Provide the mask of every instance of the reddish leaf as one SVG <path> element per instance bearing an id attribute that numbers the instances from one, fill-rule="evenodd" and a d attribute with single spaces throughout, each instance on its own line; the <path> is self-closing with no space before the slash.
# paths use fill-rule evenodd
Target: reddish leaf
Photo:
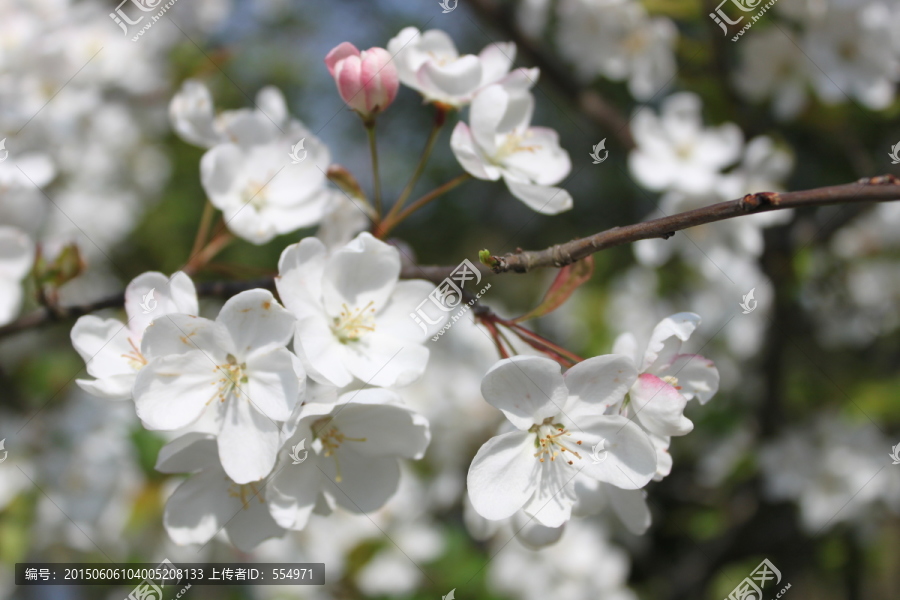
<path id="1" fill-rule="evenodd" d="M 548 290 L 540 304 L 528 313 L 513 320 L 513 322 L 518 323 L 534 318 L 546 315 L 555 310 L 565 303 L 575 290 L 590 279 L 593 273 L 594 264 L 592 255 L 560 269 L 553 283 Z"/>

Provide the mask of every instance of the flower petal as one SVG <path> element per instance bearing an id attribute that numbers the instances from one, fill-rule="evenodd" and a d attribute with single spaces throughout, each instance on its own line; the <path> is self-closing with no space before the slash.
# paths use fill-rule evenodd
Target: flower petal
<path id="1" fill-rule="evenodd" d="M 495 181 L 501 177 L 501 171 L 486 158 L 483 151 L 477 146 L 471 130 L 464 122 L 459 121 L 453 130 L 450 143 L 454 155 L 462 167 L 470 174 L 478 179 Z"/>
<path id="2" fill-rule="evenodd" d="M 260 480 L 270 473 L 275 463 L 280 444 L 280 432 L 276 423 L 261 412 L 242 394 L 238 391 L 231 397 L 226 399 L 227 405 L 218 441 L 219 458 L 227 475 L 239 485 Z"/>
<path id="3" fill-rule="evenodd" d="M 400 467 L 396 457 L 377 457 L 365 456 L 342 444 L 331 457 L 323 458 L 320 462 L 321 470 L 326 476 L 325 488 L 336 503 L 354 513 L 367 513 L 381 508 L 397 491 L 400 479 Z"/>
<path id="4" fill-rule="evenodd" d="M 384 387 L 401 387 L 416 381 L 424 372 L 428 361 L 429 351 L 424 345 L 397 339 L 387 334 L 382 334 L 376 331 L 367 334 L 358 341 L 342 345 L 345 366 L 356 378 L 369 385 Z"/>
<path id="5" fill-rule="evenodd" d="M 274 421 L 284 421 L 288 419 L 297 401 L 301 383 L 296 372 L 292 353 L 284 348 L 277 348 L 265 354 L 257 353 L 247 359 L 246 375 L 249 380 L 243 388 L 256 409 Z"/>
<path id="6" fill-rule="evenodd" d="M 636 535 L 644 535 L 651 523 L 651 515 L 646 500 L 646 494 L 644 490 L 626 490 L 607 484 L 604 489 L 616 514 L 629 531 Z"/>
<path id="7" fill-rule="evenodd" d="M 322 282 L 326 259 L 326 248 L 318 238 L 306 237 L 301 242 L 289 246 L 282 252 L 278 266 L 279 276 L 275 278 L 276 287 L 285 307 L 300 319 L 311 311 L 313 306 L 321 301 L 322 293 Z"/>
<path id="8" fill-rule="evenodd" d="M 203 413 L 209 401 L 215 397 L 221 373 L 207 355 L 199 350 L 193 350 L 179 355 L 167 355 L 153 359 L 138 373 L 134 386 L 134 397 L 137 414 L 147 429 L 162 430 L 174 430 L 191 424 Z"/>
<path id="9" fill-rule="evenodd" d="M 565 409 L 566 417 L 577 421 L 580 414 L 603 414 L 604 410 L 621 402 L 637 377 L 637 370 L 632 360 L 620 355 L 613 354 L 592 357 L 577 364 L 565 372 L 564 379 L 569 396 Z"/>
<path id="10" fill-rule="evenodd" d="M 154 470 L 165 473 L 188 473 L 195 472 L 208 467 L 219 467 L 219 461 L 215 436 L 198 432 L 190 432 L 168 443 L 160 449 Z"/>
<path id="11" fill-rule="evenodd" d="M 341 405 L 336 409 L 333 423 L 346 438 L 365 439 L 364 442 L 351 443 L 355 451 L 362 455 L 371 456 L 395 456 L 413 459 L 418 459 L 422 457 L 430 441 L 429 423 L 425 417 L 405 407 L 379 403 L 385 401 L 385 397 L 397 397 L 394 393 L 387 390 L 375 388 L 345 394 L 340 401 Z M 343 404 L 345 398 L 351 398 L 350 404 Z"/>
<path id="12" fill-rule="evenodd" d="M 253 354 L 265 354 L 276 348 L 287 346 L 293 335 L 295 317 L 278 303 L 271 292 L 261 289 L 254 289 L 239 293 L 228 300 L 222 308 L 216 321 L 227 329 L 233 341 L 234 348 L 239 357 L 249 358 Z"/>
<path id="13" fill-rule="evenodd" d="M 179 486 L 166 502 L 163 523 L 170 538 L 177 544 L 204 544 L 214 537 L 217 533 L 242 507 L 238 499 L 229 496 L 230 482 L 220 469 L 216 468 L 203 471 L 190 477 Z"/>
<path id="14" fill-rule="evenodd" d="M 302 530 L 306 526 L 323 488 L 324 479 L 319 467 L 319 458 L 311 452 L 306 461 L 297 465 L 287 464 L 274 475 L 269 486 L 267 500 L 270 513 L 276 522 L 285 529 Z"/>
<path id="15" fill-rule="evenodd" d="M 697 398 L 701 404 L 705 404 L 718 390 L 720 378 L 719 373 L 713 362 L 703 356 L 692 354 L 678 354 L 660 375 L 671 375 L 677 378 L 680 393 L 688 400 Z"/>
<path id="16" fill-rule="evenodd" d="M 254 498 L 252 491 L 247 494 L 247 502 L 224 527 L 230 540 L 241 552 L 249 552 L 265 540 L 274 537 L 280 537 L 284 534 L 285 530 L 277 524 L 270 513 L 265 496 L 266 490 L 262 488 Z"/>
<path id="17" fill-rule="evenodd" d="M 554 417 L 560 414 L 567 400 L 568 394 L 559 364 L 547 358 L 532 356 L 519 355 L 499 361 L 487 372 L 482 381 L 481 388 L 482 395 L 488 403 L 502 411 L 513 425 L 520 429 L 525 430 L 549 417 Z"/>
<path id="18" fill-rule="evenodd" d="M 581 440 L 586 453 L 575 465 L 581 469 L 582 474 L 624 489 L 638 489 L 644 487 L 656 473 L 657 461 L 656 451 L 647 434 L 637 425 L 624 417 L 616 415 L 587 418 L 583 418 L 578 422 L 579 430 L 572 435 Z M 606 457 L 599 462 L 595 463 L 586 449 L 597 447 L 597 456 Z"/>
<path id="19" fill-rule="evenodd" d="M 295 353 L 304 361 L 308 362 L 304 365 L 311 376 L 320 376 L 338 387 L 345 387 L 352 382 L 353 376 L 344 363 L 344 349 L 331 330 L 324 316 L 320 314 L 300 318 L 297 323 L 294 344 Z"/>
<path id="20" fill-rule="evenodd" d="M 693 423 L 683 415 L 687 400 L 673 385 L 654 375 L 645 373 L 640 375 L 630 391 L 630 397 L 635 409 L 635 417 L 646 429 L 652 433 L 663 436 L 672 436 L 685 435 L 693 429 Z"/>
<path id="21" fill-rule="evenodd" d="M 335 252 L 328 261 L 323 280 L 323 296 L 326 312 L 333 317 L 337 317 L 346 306 L 350 309 L 363 309 L 371 302 L 376 311 L 385 306 L 399 278 L 400 272 L 400 256 L 397 249 L 375 238 L 367 232 L 363 232 L 347 245 Z"/>
<path id="22" fill-rule="evenodd" d="M 477 513 L 490 520 L 496 520 L 508 518 L 525 505 L 537 489 L 535 480 L 539 463 L 534 457 L 534 436 L 524 431 L 514 431 L 490 438 L 479 450 L 472 462 L 468 472 L 467 481 L 468 495 Z"/>
<path id="23" fill-rule="evenodd" d="M 113 400 L 127 399 L 131 397 L 132 389 L 139 364 L 137 355 L 132 361 L 127 357 L 138 353 L 129 342 L 128 329 L 122 322 L 114 319 L 102 319 L 93 315 L 86 315 L 79 318 L 70 333 L 73 346 L 85 362 L 87 372 L 97 380 L 77 380 L 78 385 L 90 393 L 98 397 Z"/>
<path id="24" fill-rule="evenodd" d="M 644 357 L 642 371 L 649 371 L 652 365 L 659 360 L 661 364 L 667 363 L 677 353 L 681 346 L 681 342 L 687 341 L 693 332 L 700 324 L 700 316 L 694 313 L 684 312 L 675 314 L 665 318 L 657 324 L 652 333 Z"/>
<path id="25" fill-rule="evenodd" d="M 515 180 L 505 173 L 504 180 L 512 195 L 520 200 L 533 210 L 542 214 L 554 215 L 572 208 L 573 200 L 569 192 L 562 188 L 541 185 Z"/>

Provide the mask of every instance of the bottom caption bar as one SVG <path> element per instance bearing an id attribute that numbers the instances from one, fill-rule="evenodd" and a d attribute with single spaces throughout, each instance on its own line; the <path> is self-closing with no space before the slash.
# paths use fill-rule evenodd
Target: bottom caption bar
<path id="1" fill-rule="evenodd" d="M 15 563 L 15 584 L 21 586 L 66 585 L 132 585 L 143 586 L 149 591 L 159 591 L 167 586 L 200 585 L 325 585 L 325 563 L 173 563 L 167 559 L 159 563 L 135 563 L 124 565 L 117 565 L 110 563 Z"/>

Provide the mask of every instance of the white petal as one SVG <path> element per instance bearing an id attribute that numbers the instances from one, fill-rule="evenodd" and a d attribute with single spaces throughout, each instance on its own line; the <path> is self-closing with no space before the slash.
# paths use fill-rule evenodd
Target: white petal
<path id="1" fill-rule="evenodd" d="M 232 518 L 241 507 L 239 500 L 228 495 L 231 483 L 219 468 L 204 471 L 192 476 L 179 486 L 167 501 L 164 513 L 163 523 L 170 538 L 177 544 L 204 544 L 214 537 L 227 521 Z"/>
<path id="2" fill-rule="evenodd" d="M 507 133 L 500 126 L 508 109 L 511 95 L 500 85 L 491 85 L 480 91 L 474 99 L 470 109 L 470 122 L 471 132 L 479 148 L 483 150 L 487 155 L 493 156 L 497 150 L 497 133 Z"/>
<path id="3" fill-rule="evenodd" d="M 134 397 L 137 414 L 147 429 L 166 430 L 174 430 L 189 425 L 197 419 L 205 409 L 209 401 L 214 398 L 222 375 L 208 356 L 198 349 L 179 355 L 167 355 L 153 359 L 139 372 L 134 385 Z"/>
<path id="4" fill-rule="evenodd" d="M 476 512 L 487 519 L 496 520 L 507 518 L 523 507 L 535 492 L 538 463 L 534 456 L 534 435 L 524 431 L 515 431 L 491 438 L 479 450 L 472 462 L 468 472 L 467 481 L 468 495 Z"/>
<path id="5" fill-rule="evenodd" d="M 541 524 L 535 518 L 531 517 L 520 511 L 513 516 L 513 529 L 517 532 L 516 536 L 525 546 L 536 550 L 554 544 L 559 541 L 564 531 L 564 526 L 554 527 L 548 527 Z"/>
<path id="6" fill-rule="evenodd" d="M 581 469 L 582 474 L 624 489 L 638 489 L 644 487 L 655 474 L 657 465 L 656 451 L 648 436 L 639 426 L 625 418 L 618 415 L 579 419 L 578 430 L 572 431 L 573 439 L 582 439 L 582 459 L 576 462 L 575 466 Z M 596 455 L 606 457 L 598 463 L 594 463 L 587 449 L 602 443 Z"/>
<path id="7" fill-rule="evenodd" d="M 568 153 L 559 144 L 558 134 L 552 129 L 541 127 L 530 127 L 526 132 L 521 145 L 527 148 L 513 153 L 503 160 L 504 168 L 536 184 L 549 186 L 557 184 L 568 176 L 571 170 L 571 160 Z"/>
<path id="8" fill-rule="evenodd" d="M 319 469 L 320 458 L 310 453 L 306 461 L 297 465 L 287 464 L 274 475 L 269 486 L 267 497 L 270 514 L 280 526 L 288 529 L 301 530 L 306 526 L 321 493 L 325 477 Z"/>
<path id="9" fill-rule="evenodd" d="M 295 351 L 300 358 L 310 364 L 306 367 L 311 376 L 317 374 L 337 387 L 345 387 L 352 382 L 353 376 L 344 363 L 344 349 L 331 330 L 324 316 L 320 314 L 301 318 L 297 321 L 294 345 Z"/>
<path id="10" fill-rule="evenodd" d="M 261 480 L 272 471 L 280 445 L 280 432 L 276 423 L 262 413 L 242 393 L 238 392 L 226 400 L 227 406 L 218 441 L 219 456 L 224 470 L 231 479 L 240 484 Z"/>
<path id="11" fill-rule="evenodd" d="M 638 349 L 638 343 L 636 337 L 629 332 L 618 335 L 613 344 L 612 353 L 625 356 L 633 360 L 636 365 L 641 363 L 642 358 Z"/>
<path id="12" fill-rule="evenodd" d="M 7 279 L 20 280 L 25 277 L 31 268 L 34 258 L 34 245 L 28 235 L 16 228 L 7 226 L 0 226 L 0 278 Z"/>
<path id="13" fill-rule="evenodd" d="M 170 442 L 160 449 L 154 470 L 165 473 L 188 473 L 195 472 L 208 467 L 218 467 L 219 463 L 216 439 L 213 435 L 197 432 L 190 432 Z"/>
<path id="14" fill-rule="evenodd" d="M 496 363 L 484 376 L 481 386 L 482 395 L 488 403 L 501 410 L 513 425 L 520 429 L 525 430 L 549 417 L 559 415 L 566 403 L 568 395 L 559 364 L 547 358 L 519 355 Z"/>
<path id="15" fill-rule="evenodd" d="M 635 409 L 635 417 L 647 430 L 658 435 L 667 436 L 685 435 L 693 429 L 693 424 L 683 413 L 687 400 L 674 386 L 654 375 L 645 373 L 640 375 L 630 392 L 630 397 Z"/>
<path id="16" fill-rule="evenodd" d="M 224 526 L 230 540 L 241 552 L 249 552 L 265 540 L 274 537 L 281 537 L 284 533 L 284 529 L 277 524 L 270 513 L 265 497 L 267 490 L 262 488 L 254 498 L 252 491 L 247 493 L 247 504 Z"/>
<path id="17" fill-rule="evenodd" d="M 282 252 L 278 266 L 279 275 L 275 281 L 279 295 L 285 307 L 299 317 L 309 312 L 309 305 L 320 303 L 322 295 L 322 280 L 324 272 L 326 256 L 326 249 L 324 245 L 319 239 L 312 237 L 306 237 L 301 242 L 289 246 Z"/>
<path id="18" fill-rule="evenodd" d="M 644 490 L 626 490 L 611 485 L 603 487 L 609 498 L 611 506 L 619 518 L 630 532 L 636 535 L 644 535 L 651 523 L 651 515 L 645 499 L 646 495 Z"/>
<path id="19" fill-rule="evenodd" d="M 180 271 L 169 277 L 157 272 L 146 272 L 133 279 L 125 289 L 125 308 L 129 319 L 128 326 L 138 340 L 151 321 L 166 314 L 177 313 L 197 315 L 199 311 L 196 290 L 190 277 Z"/>
<path id="20" fill-rule="evenodd" d="M 205 353 L 210 359 L 211 365 L 225 362 L 226 354 L 234 352 L 231 340 L 223 328 L 214 321 L 185 314 L 174 313 L 161 316 L 145 329 L 141 346 L 142 353 L 149 359 L 170 354 L 183 354 L 187 352 L 199 350 Z"/>
<path id="21" fill-rule="evenodd" d="M 343 248 L 335 252 L 328 261 L 323 283 L 323 297 L 326 310 L 331 317 L 338 316 L 345 304 L 351 309 L 362 309 L 371 302 L 376 311 L 385 306 L 399 278 L 400 270 L 400 256 L 397 249 L 375 238 L 365 231 Z"/>
<path id="22" fill-rule="evenodd" d="M 216 320 L 228 330 L 238 356 L 248 358 L 253 354 L 265 354 L 276 348 L 287 346 L 293 335 L 295 317 L 280 305 L 269 290 L 255 289 L 242 292 L 229 299 L 222 308 Z"/>
<path id="23" fill-rule="evenodd" d="M 571 517 L 575 502 L 574 479 L 578 471 L 560 462 L 546 460 L 542 463 L 537 461 L 538 469 L 538 482 L 536 492 L 524 508 L 525 513 L 534 517 L 537 522 L 545 526 L 554 528 L 563 526 Z"/>
<path id="24" fill-rule="evenodd" d="M 415 315 L 418 307 L 432 305 L 431 301 L 422 304 L 435 289 L 434 283 L 422 280 L 407 280 L 398 282 L 388 304 L 376 316 L 376 331 L 389 331 L 391 336 L 400 339 L 421 344 L 426 340 L 426 332 L 421 329 L 411 315 Z M 441 328 L 446 320 L 446 312 L 433 318 L 429 315 L 430 320 L 438 320 L 438 324 L 430 325 L 436 331 Z"/>
<path id="25" fill-rule="evenodd" d="M 394 394 L 385 390 L 372 389 L 346 395 L 352 399 L 350 404 L 340 406 L 336 411 L 333 423 L 346 438 L 366 439 L 365 442 L 348 443 L 361 455 L 374 456 L 395 456 L 416 459 L 422 458 L 430 440 L 430 433 L 427 419 L 411 410 L 404 407 L 381 404 L 365 404 L 360 402 L 373 401 L 383 395 Z"/>
<path id="26" fill-rule="evenodd" d="M 286 120 L 288 116 L 288 111 L 285 99 L 283 93 L 277 88 L 273 86 L 267 86 L 259 90 L 256 97 L 256 105 L 258 110 L 277 125 L 283 124 Z"/>
<path id="27" fill-rule="evenodd" d="M 366 384 L 383 387 L 402 387 L 416 381 L 424 372 L 427 364 L 429 353 L 428 349 L 423 345 L 398 339 L 375 331 L 365 335 L 358 341 L 348 343 L 342 346 L 344 364 L 355 377 Z"/>
<path id="28" fill-rule="evenodd" d="M 554 215 L 572 208 L 573 202 L 571 195 L 565 189 L 517 181 L 504 174 L 504 180 L 511 193 L 533 210 L 542 214 Z"/>
<path id="29" fill-rule="evenodd" d="M 482 80 L 482 68 L 481 61 L 473 55 L 466 55 L 442 65 L 435 61 L 429 61 L 422 66 L 417 73 L 418 83 L 425 92 L 427 96 L 450 101 L 457 99 L 462 100 L 477 90 Z"/>
<path id="30" fill-rule="evenodd" d="M 569 395 L 565 410 L 567 417 L 577 421 L 579 414 L 602 414 L 606 408 L 620 403 L 636 379 L 638 374 L 632 359 L 616 354 L 591 357 L 575 365 L 565 373 L 564 379 Z"/>
<path id="31" fill-rule="evenodd" d="M 169 116 L 176 133 L 184 140 L 192 144 L 203 147 L 211 147 L 220 141 L 220 136 L 214 129 L 214 109 L 212 97 L 207 87 L 199 81 L 189 79 L 184 81 L 180 90 L 172 99 L 169 106 Z"/>
<path id="32" fill-rule="evenodd" d="M 515 59 L 516 53 L 516 45 L 510 41 L 505 43 L 496 43 L 486 46 L 479 54 L 479 58 L 482 64 L 483 71 L 481 85 L 484 86 L 494 83 L 507 75 Z"/>
<path id="33" fill-rule="evenodd" d="M 360 513 L 366 513 L 381 508 L 394 494 L 399 486 L 400 470 L 398 460 L 394 457 L 372 457 L 358 454 L 345 443 L 330 457 L 323 457 L 319 464 L 327 479 L 325 486 L 334 501 L 349 511 Z"/>
<path id="34" fill-rule="evenodd" d="M 700 316 L 693 313 L 684 312 L 675 314 L 665 318 L 657 324 L 653 331 L 645 353 L 642 369 L 646 371 L 663 354 L 667 363 L 680 349 L 681 342 L 688 340 L 693 332 L 700 325 Z"/>
<path id="35" fill-rule="evenodd" d="M 124 355 L 137 355 L 136 351 L 129 341 L 127 327 L 120 321 L 113 319 L 102 319 L 93 315 L 86 315 L 79 318 L 70 333 L 73 346 L 85 362 L 88 373 L 97 378 L 96 381 L 84 380 L 77 380 L 78 385 L 95 396 L 113 400 L 130 398 L 137 370 L 138 361 L 131 361 Z"/>
<path id="36" fill-rule="evenodd" d="M 300 391 L 301 382 L 294 367 L 294 355 L 285 348 L 277 348 L 267 353 L 257 353 L 247 359 L 246 375 L 249 381 L 242 388 L 251 401 L 254 407 L 272 420 L 279 421 L 287 420 L 294 408 Z"/>
<path id="37" fill-rule="evenodd" d="M 689 400 L 696 397 L 701 404 L 705 404 L 718 391 L 719 383 L 719 373 L 712 361 L 700 355 L 686 354 L 678 354 L 660 375 L 671 375 L 677 378 L 680 393 Z"/>
<path id="38" fill-rule="evenodd" d="M 220 210 L 232 209 L 232 187 L 238 174 L 242 172 L 244 156 L 239 146 L 235 144 L 220 144 L 206 152 L 201 159 L 201 183 L 211 203 Z"/>
<path id="39" fill-rule="evenodd" d="M 455 157 L 463 168 L 474 177 L 484 180 L 496 180 L 500 178 L 501 174 L 500 170 L 485 158 L 483 151 L 478 148 L 470 128 L 464 122 L 459 121 L 452 132 L 450 144 Z"/>

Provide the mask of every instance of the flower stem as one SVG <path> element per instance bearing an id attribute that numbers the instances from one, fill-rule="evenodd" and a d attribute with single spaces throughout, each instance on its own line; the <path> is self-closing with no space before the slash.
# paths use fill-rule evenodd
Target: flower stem
<path id="1" fill-rule="evenodd" d="M 387 218 L 383 221 L 379 230 L 379 237 L 383 238 L 395 227 L 413 213 L 433 200 L 450 191 L 473 177 L 468 173 L 463 173 L 421 197 L 407 207 L 396 216 Z"/>
<path id="2" fill-rule="evenodd" d="M 215 210 L 212 204 L 207 200 L 204 206 L 197 233 L 191 250 L 190 257 L 195 256 L 200 250 L 205 242 L 207 241 Z"/>
<path id="3" fill-rule="evenodd" d="M 439 106 L 437 106 L 433 125 L 419 162 L 409 181 L 387 215 L 385 220 L 389 220 L 395 217 L 412 192 L 423 172 L 431 154 L 440 132 L 446 120 L 447 110 Z"/>
<path id="4" fill-rule="evenodd" d="M 376 214 L 380 219 L 382 212 L 382 199 L 376 138 L 375 121 L 366 121 L 365 125 L 368 137 L 372 162 L 374 193 L 374 198 Z"/>
<path id="5" fill-rule="evenodd" d="M 193 275 L 208 264 L 210 260 L 234 240 L 235 238 L 230 232 L 226 230 L 213 237 L 206 246 L 191 258 L 183 270 L 189 275 Z"/>

